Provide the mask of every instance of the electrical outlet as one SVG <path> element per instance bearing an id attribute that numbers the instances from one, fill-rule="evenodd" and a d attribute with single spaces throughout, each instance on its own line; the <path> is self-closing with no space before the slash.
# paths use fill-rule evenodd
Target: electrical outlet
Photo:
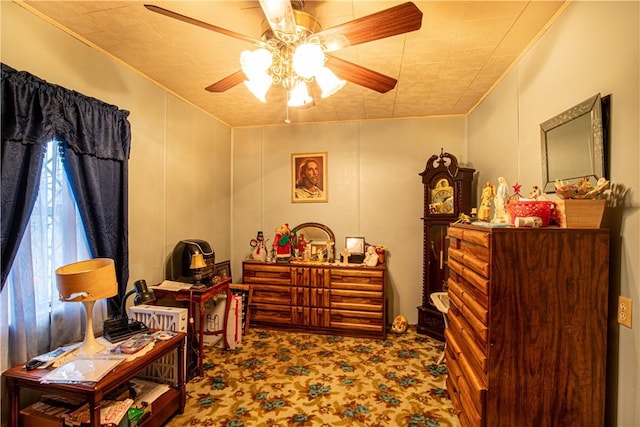
<path id="1" fill-rule="evenodd" d="M 632 301 L 629 297 L 619 296 L 618 307 L 618 323 L 630 328 L 632 327 Z"/>

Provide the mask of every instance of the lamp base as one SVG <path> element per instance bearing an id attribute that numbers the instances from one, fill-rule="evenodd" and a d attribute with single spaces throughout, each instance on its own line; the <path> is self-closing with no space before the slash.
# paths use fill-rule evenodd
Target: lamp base
<path id="1" fill-rule="evenodd" d="M 82 301 L 85 310 L 86 320 L 86 327 L 84 339 L 83 343 L 77 350 L 76 354 L 94 354 L 104 350 L 105 346 L 98 343 L 95 338 L 93 330 L 92 319 L 92 314 L 95 301 L 92 300 L 88 301 Z"/>

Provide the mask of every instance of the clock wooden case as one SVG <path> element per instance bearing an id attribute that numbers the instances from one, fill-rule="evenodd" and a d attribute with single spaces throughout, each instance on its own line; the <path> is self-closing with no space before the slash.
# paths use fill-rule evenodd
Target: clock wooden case
<path id="1" fill-rule="evenodd" d="M 441 149 L 440 155 L 432 155 L 427 162 L 425 170 L 420 174 L 424 188 L 424 216 L 421 218 L 423 222 L 423 270 L 422 303 L 418 308 L 418 333 L 425 334 L 444 341 L 444 322 L 442 314 L 435 307 L 431 301 L 430 295 L 435 292 L 441 292 L 447 277 L 447 230 L 449 225 L 457 220 L 462 213 L 470 214 L 472 203 L 472 186 L 475 169 L 459 167 L 457 158 Z"/>

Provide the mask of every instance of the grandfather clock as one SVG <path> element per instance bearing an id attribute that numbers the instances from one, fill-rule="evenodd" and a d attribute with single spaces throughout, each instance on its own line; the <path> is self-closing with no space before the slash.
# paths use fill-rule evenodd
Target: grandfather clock
<path id="1" fill-rule="evenodd" d="M 424 188 L 424 215 L 422 219 L 423 223 L 423 272 L 422 305 L 418 307 L 418 321 L 417 332 L 439 339 L 444 341 L 444 323 L 443 316 L 432 303 L 430 294 L 442 291 L 448 275 L 447 266 L 447 227 L 458 219 L 461 213 L 470 214 L 471 210 L 472 183 L 475 169 L 459 167 L 456 157 L 448 153 L 444 153 L 442 148 L 440 155 L 433 155 L 427 162 L 425 170 L 420 174 Z"/>

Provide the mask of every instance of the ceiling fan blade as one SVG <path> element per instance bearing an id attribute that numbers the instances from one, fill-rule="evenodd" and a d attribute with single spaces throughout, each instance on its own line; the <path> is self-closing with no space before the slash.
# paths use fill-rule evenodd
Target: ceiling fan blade
<path id="1" fill-rule="evenodd" d="M 338 58 L 333 56 L 327 55 L 327 61 L 326 65 L 339 77 L 352 83 L 354 83 L 381 93 L 385 93 L 391 90 L 396 86 L 397 80 L 393 78 L 350 62 Z"/>
<path id="2" fill-rule="evenodd" d="M 144 4 L 144 7 L 153 12 L 188 23 L 212 31 L 252 43 L 259 44 L 263 43 L 258 40 L 248 36 L 207 23 L 163 8 L 158 6 L 148 4 Z"/>
<path id="3" fill-rule="evenodd" d="M 290 0 L 259 0 L 260 5 L 267 20 L 275 36 L 279 39 L 285 42 L 294 38 L 296 33 L 296 23 L 292 6 Z"/>
<path id="4" fill-rule="evenodd" d="M 388 37 L 413 31 L 420 29 L 423 15 L 414 3 L 408 2 L 397 6 L 341 24 L 319 32 L 313 35 L 319 37 L 328 52 Z"/>
<path id="5" fill-rule="evenodd" d="M 238 71 L 209 86 L 204 89 L 210 92 L 223 92 L 234 87 L 247 79 L 245 75 L 242 71 Z"/>

